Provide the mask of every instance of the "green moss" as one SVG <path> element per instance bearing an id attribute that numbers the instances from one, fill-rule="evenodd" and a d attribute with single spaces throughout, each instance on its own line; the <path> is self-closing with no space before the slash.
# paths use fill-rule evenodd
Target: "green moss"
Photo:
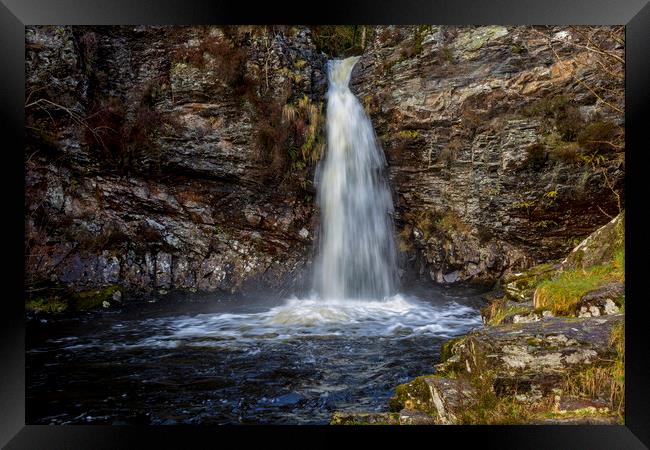
<path id="1" fill-rule="evenodd" d="M 501 308 L 497 309 L 496 313 L 488 320 L 487 324 L 493 326 L 501 324 L 506 317 L 512 316 L 516 314 L 524 314 L 530 312 L 530 309 L 520 306 L 508 306 Z"/>
<path id="2" fill-rule="evenodd" d="M 541 229 L 547 229 L 558 225 L 556 221 L 550 220 L 539 220 L 541 221 L 537 221 L 533 222 L 536 228 Z"/>
<path id="3" fill-rule="evenodd" d="M 499 38 L 508 34 L 508 32 L 506 28 L 502 26 L 484 26 L 475 28 L 469 30 L 457 40 L 457 46 L 467 51 L 475 51 L 480 49 L 484 45 L 492 40 Z"/>
<path id="4" fill-rule="evenodd" d="M 430 412 L 431 408 L 430 400 L 431 396 L 429 387 L 424 379 L 430 376 L 421 376 L 408 383 L 398 385 L 395 390 L 395 395 L 389 401 L 389 410 L 392 412 L 400 411 L 405 408 L 419 411 Z"/>
<path id="5" fill-rule="evenodd" d="M 460 336 L 455 338 L 450 339 L 443 343 L 440 349 L 440 353 L 439 362 L 441 363 L 447 361 L 453 354 L 453 349 L 456 344 L 464 340 L 465 336 Z"/>
<path id="6" fill-rule="evenodd" d="M 56 295 L 55 297 L 38 297 L 27 301 L 25 305 L 26 310 L 36 313 L 59 313 L 67 311 L 69 306 L 66 302 Z"/>
<path id="7" fill-rule="evenodd" d="M 106 301 L 110 302 L 115 292 L 120 291 L 119 286 L 113 285 L 101 289 L 82 291 L 73 295 L 71 299 L 75 309 L 79 311 L 87 311 L 101 308 L 104 302 Z"/>
<path id="8" fill-rule="evenodd" d="M 418 137 L 419 135 L 419 130 L 401 130 L 398 134 L 400 137 L 409 139 L 413 139 Z"/>
<path id="9" fill-rule="evenodd" d="M 534 347 L 540 347 L 542 344 L 543 343 L 541 339 L 533 337 L 530 337 L 526 339 L 527 346 L 528 345 Z"/>

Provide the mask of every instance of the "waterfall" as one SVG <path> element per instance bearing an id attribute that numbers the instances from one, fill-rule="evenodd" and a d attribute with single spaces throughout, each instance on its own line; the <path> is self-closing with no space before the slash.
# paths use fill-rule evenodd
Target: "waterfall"
<path id="1" fill-rule="evenodd" d="M 327 122 L 327 146 L 325 156 L 317 173 L 316 181 L 321 218 L 320 246 L 315 268 L 314 288 L 322 299 L 382 299 L 395 293 L 396 277 L 395 249 L 391 217 L 393 207 L 391 195 L 385 174 L 386 162 L 383 152 L 377 141 L 370 119 L 348 85 L 352 70 L 359 57 L 328 61 Z"/>

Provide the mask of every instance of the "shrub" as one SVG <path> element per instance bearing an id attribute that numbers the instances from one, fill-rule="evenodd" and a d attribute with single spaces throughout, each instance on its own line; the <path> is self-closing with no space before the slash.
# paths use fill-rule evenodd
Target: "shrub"
<path id="1" fill-rule="evenodd" d="M 441 47 L 440 52 L 443 61 L 448 62 L 453 62 L 454 57 L 453 50 L 449 47 L 445 45 Z"/>
<path id="2" fill-rule="evenodd" d="M 366 45 L 371 40 L 373 32 L 373 27 L 356 25 L 319 25 L 310 27 L 312 34 L 312 39 L 317 50 L 331 56 L 337 57 L 348 56 L 359 54 L 364 50 Z"/>
<path id="3" fill-rule="evenodd" d="M 527 155 L 526 162 L 535 166 L 543 164 L 546 160 L 547 154 L 545 146 L 541 143 L 537 143 L 529 146 L 525 148 Z"/>
<path id="4" fill-rule="evenodd" d="M 99 156 L 99 161 L 102 166 L 124 173 L 146 170 L 160 171 L 162 161 L 162 156 L 157 139 L 161 135 L 178 132 L 181 126 L 177 119 L 156 109 L 156 105 L 167 93 L 168 86 L 163 79 L 158 78 L 151 81 L 141 88 L 136 110 L 128 117 L 127 108 L 120 98 L 116 97 L 100 100 L 86 120 L 88 126 L 84 128 L 84 140 Z"/>
<path id="5" fill-rule="evenodd" d="M 172 56 L 172 60 L 176 63 L 182 62 L 201 69 L 209 68 L 230 87 L 235 87 L 240 86 L 245 83 L 245 65 L 248 53 L 245 47 L 240 42 L 236 42 L 236 33 L 226 26 L 221 30 L 224 31 L 225 37 L 218 40 L 210 36 L 204 36 L 199 39 L 199 45 L 187 48 L 183 48 L 176 50 Z"/>
<path id="6" fill-rule="evenodd" d="M 563 142 L 551 147 L 550 155 L 553 159 L 560 160 L 575 164 L 581 160 L 582 150 L 578 144 L 574 143 L 569 143 Z"/>
<path id="7" fill-rule="evenodd" d="M 573 141 L 584 126 L 584 122 L 576 105 L 566 95 L 554 95 L 556 96 L 542 98 L 526 110 L 526 114 L 540 117 L 544 119 L 549 127 L 555 129 L 563 140 L 569 141 Z"/>
<path id="8" fill-rule="evenodd" d="M 458 151 L 462 148 L 462 142 L 459 138 L 455 138 L 450 141 L 448 145 L 443 148 L 440 152 L 438 156 L 438 160 L 448 167 L 457 159 L 457 155 Z"/>
<path id="9" fill-rule="evenodd" d="M 617 148 L 617 144 L 614 143 L 618 136 L 619 132 L 619 127 L 613 123 L 601 120 L 599 119 L 587 124 L 577 135 L 577 142 L 586 150 L 591 153 L 611 151 Z"/>

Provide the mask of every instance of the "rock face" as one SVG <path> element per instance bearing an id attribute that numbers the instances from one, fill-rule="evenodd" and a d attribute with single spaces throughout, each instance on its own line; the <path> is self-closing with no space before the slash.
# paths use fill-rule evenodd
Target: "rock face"
<path id="1" fill-rule="evenodd" d="M 623 123 L 622 58 L 622 35 L 616 35 L 619 43 L 612 40 L 611 30 L 552 27 L 477 27 L 420 26 L 414 27 L 378 27 L 372 47 L 364 54 L 352 78 L 353 91 L 365 102 L 389 161 L 390 178 L 396 197 L 396 225 L 405 259 L 417 273 L 441 283 L 488 280 L 563 256 L 574 246 L 574 240 L 585 236 L 620 212 L 623 191 L 624 163 L 621 140 Z M 580 45 L 587 33 L 610 53 L 606 62 Z M 601 132 L 616 140 L 594 149 Z M 609 74 L 598 67 L 617 68 Z"/>
<path id="2" fill-rule="evenodd" d="M 283 287 L 299 289 L 311 255 L 315 219 L 312 160 L 274 146 L 305 146 L 299 126 L 323 126 L 317 115 L 325 93 L 324 58 L 316 54 L 306 29 L 191 27 L 36 27 L 27 29 L 27 132 L 26 171 L 28 275 L 31 281 L 50 280 L 81 288 L 117 283 L 140 292 L 165 292 L 172 289 L 237 292 L 254 283 L 284 292 Z M 304 122 L 283 123 L 283 106 L 295 106 L 295 115 Z"/>
<path id="3" fill-rule="evenodd" d="M 243 292 L 252 287 L 269 287 L 280 296 L 308 285 L 310 263 L 319 228 L 312 177 L 323 148 L 323 103 L 326 86 L 326 55 L 317 51 L 309 27 L 73 27 L 45 26 L 26 29 L 26 282 L 55 282 L 81 289 L 117 284 L 137 292 L 166 292 L 172 290 Z M 622 208 L 624 165 L 622 149 L 622 67 L 615 58 L 623 53 L 622 34 L 607 28 L 453 27 L 376 27 L 369 32 L 365 51 L 352 76 L 352 88 L 368 109 L 388 159 L 405 278 L 430 278 L 437 282 L 490 281 L 566 253 L 573 239 L 590 233 Z M 580 46 L 587 37 L 611 54 L 614 63 Z"/>

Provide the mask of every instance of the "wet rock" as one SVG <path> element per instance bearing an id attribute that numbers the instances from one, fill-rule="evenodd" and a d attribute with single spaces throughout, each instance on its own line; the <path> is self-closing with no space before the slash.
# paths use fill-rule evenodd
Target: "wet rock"
<path id="1" fill-rule="evenodd" d="M 120 303 L 122 299 L 122 293 L 120 290 L 116 290 L 112 295 L 112 300 L 115 302 Z"/>

